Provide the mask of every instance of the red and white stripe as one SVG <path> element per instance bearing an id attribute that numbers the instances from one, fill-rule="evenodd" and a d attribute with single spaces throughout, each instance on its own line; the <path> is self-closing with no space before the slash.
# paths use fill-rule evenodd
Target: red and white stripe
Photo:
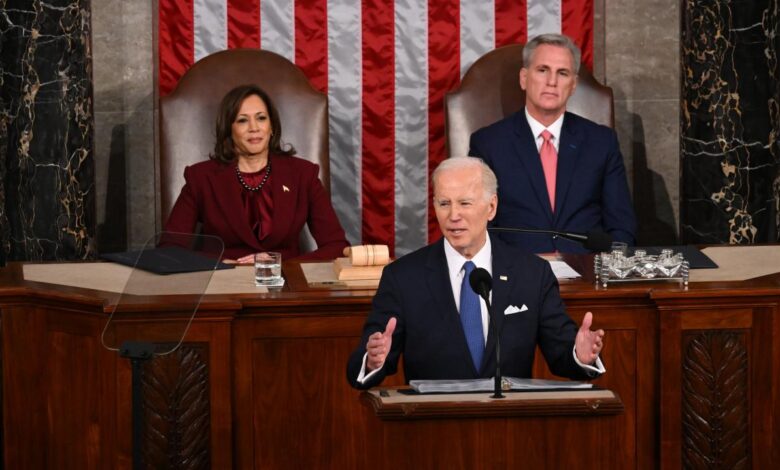
<path id="1" fill-rule="evenodd" d="M 159 79 L 161 95 L 170 92 L 186 69 L 199 59 L 225 48 L 258 47 L 279 53 L 299 65 L 315 87 L 329 95 L 330 125 L 331 191 L 334 205 L 351 243 L 387 243 L 396 257 L 418 248 L 439 236 L 430 203 L 429 174 L 445 156 L 444 135 L 444 94 L 458 85 L 463 72 L 480 56 L 498 46 L 527 41 L 528 37 L 547 32 L 561 32 L 573 37 L 583 50 L 583 63 L 593 65 L 593 0 L 350 0 L 159 0 Z"/>

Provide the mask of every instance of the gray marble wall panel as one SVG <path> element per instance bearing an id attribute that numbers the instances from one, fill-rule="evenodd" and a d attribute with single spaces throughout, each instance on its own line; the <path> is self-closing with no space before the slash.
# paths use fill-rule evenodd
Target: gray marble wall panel
<path id="1" fill-rule="evenodd" d="M 54 260 L 85 259 L 94 256 L 94 196 L 93 131 L 90 35 L 90 0 L 58 1 L 0 0 L 0 26 L 3 36 L 0 54 L 2 87 L 0 93 L 0 173 L 2 177 L 0 189 L 0 247 L 9 252 L 9 260 Z"/>
<path id="2" fill-rule="evenodd" d="M 692 243 L 726 243 L 739 244 L 778 241 L 780 192 L 780 51 L 780 0 L 739 1 L 735 0 L 707 1 L 683 1 L 682 38 L 682 78 L 681 157 L 683 189 L 682 216 L 683 240 Z"/>
<path id="3" fill-rule="evenodd" d="M 120 251 L 140 246 L 155 233 L 157 216 L 155 197 L 155 188 L 154 73 L 154 54 L 155 0 L 103 0 L 93 4 L 93 36 L 95 115 L 95 161 L 97 185 L 96 192 L 98 248 L 102 252 Z"/>
<path id="4" fill-rule="evenodd" d="M 606 65 L 605 82 L 614 89 L 615 99 L 616 128 L 629 175 L 638 222 L 638 243 L 646 245 L 674 244 L 678 238 L 679 128 L 679 9 L 676 0 L 606 0 L 605 55 Z"/>

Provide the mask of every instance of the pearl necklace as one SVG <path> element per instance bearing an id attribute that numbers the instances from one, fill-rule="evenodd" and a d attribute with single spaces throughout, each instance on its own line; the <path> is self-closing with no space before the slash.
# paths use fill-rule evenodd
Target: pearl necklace
<path id="1" fill-rule="evenodd" d="M 243 188 L 251 192 L 256 192 L 261 190 L 267 181 L 270 175 L 271 169 L 271 162 L 269 157 L 266 167 L 266 171 L 264 176 L 262 180 L 259 185 L 255 187 L 251 187 L 247 184 L 243 178 L 239 169 L 238 164 L 236 166 L 236 173 L 239 181 Z"/>

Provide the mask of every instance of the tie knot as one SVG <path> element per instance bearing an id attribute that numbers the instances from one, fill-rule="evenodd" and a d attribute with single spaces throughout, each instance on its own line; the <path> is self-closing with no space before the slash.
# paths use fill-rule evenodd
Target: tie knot
<path id="1" fill-rule="evenodd" d="M 465 272 L 465 276 L 468 277 L 473 270 L 475 269 L 475 265 L 472 261 L 468 261 L 464 263 L 463 268 Z"/>
<path id="2" fill-rule="evenodd" d="M 541 136 L 545 142 L 549 142 L 552 139 L 553 135 L 546 129 L 542 131 Z"/>

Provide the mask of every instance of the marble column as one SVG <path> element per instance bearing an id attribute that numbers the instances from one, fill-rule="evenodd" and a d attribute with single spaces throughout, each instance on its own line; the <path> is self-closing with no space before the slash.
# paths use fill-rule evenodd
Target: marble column
<path id="1" fill-rule="evenodd" d="M 90 0 L 0 0 L 0 29 L 3 35 L 0 57 L 2 68 L 0 99 L 0 245 L 11 260 L 59 260 L 86 259 L 94 256 L 94 186 L 92 88 L 91 75 Z"/>
<path id="2" fill-rule="evenodd" d="M 742 244 L 779 241 L 780 165 L 780 0 L 733 0 L 705 1 L 683 0 L 682 5 L 681 57 L 682 73 L 681 158 L 682 184 L 681 222 L 683 241 L 689 243 L 721 243 Z"/>

